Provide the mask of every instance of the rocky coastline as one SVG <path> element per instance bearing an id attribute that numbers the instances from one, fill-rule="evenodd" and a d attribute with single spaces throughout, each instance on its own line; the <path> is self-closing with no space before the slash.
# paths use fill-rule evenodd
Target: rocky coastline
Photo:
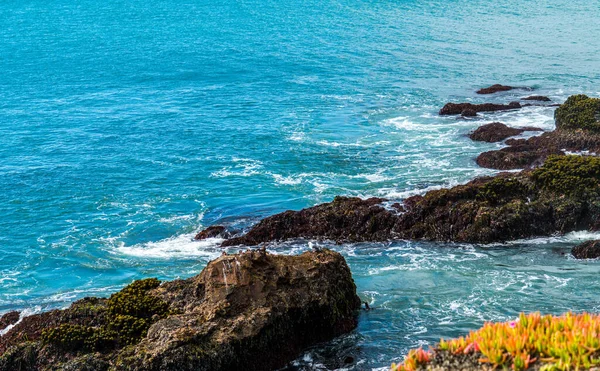
<path id="1" fill-rule="evenodd" d="M 600 159 L 593 156 L 568 155 L 570 151 L 592 153 L 600 150 L 600 99 L 577 95 L 571 97 L 555 111 L 556 130 L 526 139 L 507 139 L 507 148 L 483 153 L 475 160 L 482 166 L 501 170 L 524 169 L 518 173 L 500 173 L 496 176 L 479 178 L 465 184 L 446 189 L 431 191 L 422 196 L 413 196 L 399 203 L 379 198 L 364 199 L 338 196 L 331 202 L 298 211 L 288 211 L 265 218 L 244 234 L 227 239 L 222 243 L 223 247 L 239 245 L 254 246 L 265 243 L 295 239 L 331 240 L 337 243 L 397 240 L 424 240 L 452 242 L 489 243 L 556 234 L 562 234 L 578 230 L 600 230 L 600 193 L 597 186 L 600 179 Z M 510 128 L 500 123 L 492 123 L 481 127 L 471 134 L 473 140 L 501 141 L 525 131 L 540 130 L 535 128 Z M 466 107 L 478 110 L 517 109 L 517 104 L 499 105 L 475 105 L 468 103 L 448 103 L 439 114 L 460 114 Z M 545 101 L 544 97 L 532 96 L 537 100 Z"/>
<path id="2" fill-rule="evenodd" d="M 336 337 L 354 329 L 357 324 L 357 313 L 360 303 L 350 271 L 343 257 L 338 253 L 324 249 L 295 256 L 273 255 L 261 250 L 223 256 L 209 263 L 199 275 L 188 279 L 161 283 L 154 278 L 134 282 L 109 298 L 86 298 L 73 303 L 68 309 L 51 311 L 26 317 L 17 322 L 0 340 L 0 370 L 234 370 L 269 370 L 281 368 L 294 359 L 307 347 Z"/>
<path id="3" fill-rule="evenodd" d="M 352 331 L 356 326 L 360 302 L 350 270 L 341 254 L 326 249 L 307 252 L 297 256 L 272 255 L 266 252 L 264 244 L 296 239 L 325 240 L 337 243 L 401 240 L 421 240 L 483 244 L 586 230 L 600 231 L 600 158 L 589 154 L 600 153 L 600 99 L 577 95 L 570 98 L 555 111 L 556 130 L 526 139 L 510 138 L 538 128 L 512 128 L 498 122 L 483 125 L 469 135 L 473 141 L 504 142 L 508 147 L 483 153 L 475 160 L 480 166 L 500 170 L 519 170 L 475 179 L 465 184 L 399 200 L 337 196 L 333 201 L 297 211 L 290 210 L 264 218 L 242 234 L 217 224 L 197 233 L 195 239 L 222 238 L 222 247 L 264 245 L 259 249 L 222 256 L 208 264 L 200 274 L 192 278 L 162 283 L 156 279 L 147 279 L 134 282 L 109 298 L 85 298 L 62 310 L 55 310 L 22 318 L 18 312 L 5 313 L 0 320 L 0 370 L 227 370 L 231 369 L 270 370 L 283 367 L 308 347 Z M 427 358 L 428 369 L 436 370 L 489 368 L 479 362 L 479 353 L 471 350 L 458 357 L 442 348 Z M 439 115 L 473 116 L 478 113 L 518 109 L 527 106 L 515 101 L 507 104 L 448 103 L 440 110 Z M 573 257 L 580 259 L 600 258 L 600 242 L 590 241 L 573 248 Z M 476 93 L 493 94 L 517 88 L 494 84 Z M 551 102 L 548 97 L 530 96 L 521 100 Z M 404 363 L 398 370 L 415 370 Z M 420 353 L 409 353 L 409 357 L 426 357 Z"/>

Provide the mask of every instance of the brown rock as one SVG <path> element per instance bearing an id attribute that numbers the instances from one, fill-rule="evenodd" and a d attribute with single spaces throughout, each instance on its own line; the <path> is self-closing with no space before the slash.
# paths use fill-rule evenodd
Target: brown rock
<path id="1" fill-rule="evenodd" d="M 203 240 L 209 238 L 218 238 L 216 237 L 224 238 L 228 238 L 229 234 L 224 226 L 211 226 L 207 228 L 198 233 L 194 238 L 196 240 Z"/>
<path id="2" fill-rule="evenodd" d="M 13 311 L 6 313 L 1 317 L 0 318 L 0 331 L 3 330 L 10 325 L 14 324 L 18 321 L 20 317 L 20 313 L 17 311 Z"/>
<path id="3" fill-rule="evenodd" d="M 504 91 L 508 91 L 514 89 L 514 87 L 497 84 L 495 84 L 489 87 L 480 89 L 475 93 L 479 94 L 492 94 L 498 92 Z"/>
<path id="4" fill-rule="evenodd" d="M 587 241 L 577 246 L 572 249 L 572 255 L 577 259 L 596 259 L 600 257 L 600 240 L 593 240 L 591 241 Z"/>
<path id="5" fill-rule="evenodd" d="M 509 137 L 521 134 L 525 130 L 521 129 L 513 128 L 509 127 L 502 123 L 498 122 L 494 122 L 479 127 L 473 132 L 469 136 L 472 140 L 477 141 L 494 142 L 498 142 L 503 140 Z"/>
<path id="6" fill-rule="evenodd" d="M 350 241 L 354 242 L 369 241 L 383 241 L 392 238 L 391 228 L 395 221 L 395 214 L 380 205 L 386 200 L 378 198 L 372 198 L 365 200 L 357 198 L 342 197 L 338 196 L 332 202 L 299 211 L 289 211 L 266 218 L 261 221 L 244 236 L 223 241 L 223 246 L 248 245 L 257 245 L 263 242 L 285 240 L 299 237 L 325 239 L 336 241 Z"/>
<path id="7" fill-rule="evenodd" d="M 165 371 L 174 370 L 266 370 L 279 369 L 295 358 L 307 347 L 331 339 L 355 328 L 357 324 L 356 316 L 360 303 L 350 271 L 343 257 L 338 253 L 326 249 L 295 256 L 271 255 L 263 251 L 253 251 L 241 254 L 223 256 L 209 263 L 199 275 L 185 280 L 178 280 L 148 287 L 146 280 L 130 285 L 120 293 L 119 302 L 126 300 L 116 310 L 131 310 L 131 314 L 114 317 L 116 327 L 107 322 L 111 310 L 115 310 L 107 300 L 91 298 L 76 302 L 67 310 L 57 310 L 27 317 L 0 339 L 0 370 L 109 370 Z M 158 303 L 167 303 L 169 312 L 157 317 L 139 339 L 134 338 L 125 346 L 96 348 L 99 340 L 111 335 L 111 331 L 122 331 L 123 336 L 131 334 L 139 326 L 140 316 L 148 315 L 145 310 Z M 60 325 L 66 335 L 40 341 L 42 331 L 58 331 Z"/>
<path id="8" fill-rule="evenodd" d="M 547 102 L 551 101 L 551 99 L 545 96 L 540 96 L 532 95 L 534 96 L 530 96 L 523 98 L 521 98 L 521 100 L 530 101 L 542 101 Z"/>
<path id="9" fill-rule="evenodd" d="M 473 109 L 467 108 L 461 112 L 461 116 L 466 117 L 473 117 L 477 116 L 477 112 Z"/>
<path id="10" fill-rule="evenodd" d="M 464 110 L 471 110 L 477 112 L 490 112 L 508 110 L 517 109 L 521 108 L 520 102 L 512 102 L 507 105 L 503 104 L 485 103 L 481 104 L 461 103 L 447 103 L 439 112 L 440 115 L 457 115 L 461 114 Z"/>

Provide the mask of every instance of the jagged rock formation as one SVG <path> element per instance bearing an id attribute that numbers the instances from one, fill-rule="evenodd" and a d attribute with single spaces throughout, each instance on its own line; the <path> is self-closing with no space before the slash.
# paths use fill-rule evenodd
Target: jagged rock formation
<path id="1" fill-rule="evenodd" d="M 0 370 L 246 370 L 270 370 L 279 368 L 298 356 L 304 348 L 350 331 L 356 326 L 356 311 L 361 306 L 350 271 L 341 255 L 328 249 L 295 256 L 271 255 L 261 250 L 233 255 L 225 255 L 209 263 L 199 275 L 188 279 L 161 283 L 155 279 L 137 281 L 107 299 L 87 298 L 76 302 L 67 310 L 55 310 L 25 318 L 0 339 Z"/>

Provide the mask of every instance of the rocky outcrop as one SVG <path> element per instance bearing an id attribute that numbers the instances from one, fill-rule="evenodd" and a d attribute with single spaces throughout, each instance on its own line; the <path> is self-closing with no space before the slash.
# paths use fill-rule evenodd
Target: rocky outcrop
<path id="1" fill-rule="evenodd" d="M 224 241 L 222 246 L 247 245 L 257 245 L 264 242 L 301 238 L 325 239 L 342 242 L 381 241 L 393 238 L 392 230 L 397 218 L 397 214 L 380 206 L 386 200 L 378 198 L 372 198 L 365 200 L 359 198 L 337 197 L 332 202 L 319 205 L 299 211 L 289 211 L 266 218 L 261 221 L 245 235 Z"/>
<path id="2" fill-rule="evenodd" d="M 210 238 L 227 238 L 231 235 L 230 234 L 226 229 L 224 226 L 211 226 L 196 234 L 194 238 L 196 240 L 202 240 Z"/>
<path id="3" fill-rule="evenodd" d="M 493 94 L 498 92 L 509 91 L 514 89 L 515 88 L 511 86 L 507 86 L 499 84 L 495 84 L 489 87 L 480 89 L 475 93 L 480 94 Z"/>
<path id="4" fill-rule="evenodd" d="M 374 198 L 363 200 L 356 198 L 337 197 L 333 202 L 298 211 L 289 211 L 266 218 L 255 226 L 244 236 L 225 241 L 224 246 L 241 245 L 257 245 L 265 242 L 286 240 L 296 238 L 326 239 L 338 242 L 379 241 L 393 239 L 417 239 L 479 243 L 487 243 L 582 230 L 597 230 L 600 226 L 600 160 L 594 157 L 573 156 L 554 156 L 547 159 L 544 165 L 534 170 L 517 173 L 504 173 L 496 176 L 476 179 L 464 185 L 429 192 L 423 196 L 414 196 L 404 200 L 403 213 L 382 206 L 383 199 Z"/>
<path id="5" fill-rule="evenodd" d="M 87 298 L 76 302 L 67 310 L 55 310 L 25 318 L 0 339 L 0 370 L 11 370 L 270 370 L 279 368 L 298 356 L 303 349 L 316 343 L 329 340 L 356 327 L 356 311 L 361 306 L 350 271 L 341 255 L 328 249 L 295 256 L 272 255 L 260 250 L 233 255 L 225 255 L 209 263 L 199 275 L 188 279 L 161 283 L 155 279 L 137 281 L 107 299 Z"/>
<path id="6" fill-rule="evenodd" d="M 519 109 L 523 106 L 518 102 L 511 102 L 507 105 L 503 104 L 485 103 L 481 104 L 461 103 L 448 103 L 439 111 L 439 115 L 459 115 L 466 111 L 478 113 L 479 112 L 491 112 L 508 110 Z"/>
<path id="7" fill-rule="evenodd" d="M 572 249 L 572 255 L 577 259 L 595 259 L 600 258 L 600 240 L 593 240 L 591 241 L 587 241 L 577 246 Z"/>
<path id="8" fill-rule="evenodd" d="M 585 94 L 571 97 L 555 111 L 556 130 L 527 139 L 511 139 L 507 140 L 508 147 L 493 151 L 485 152 L 479 155 L 476 161 L 482 167 L 504 170 L 513 169 L 523 169 L 538 166 L 550 155 L 563 155 L 568 152 L 600 153 L 600 99 L 587 97 Z"/>
<path id="9" fill-rule="evenodd" d="M 478 128 L 468 136 L 474 141 L 497 142 L 504 140 L 512 136 L 515 136 L 521 134 L 526 131 L 542 131 L 541 129 L 532 127 L 517 128 L 513 128 L 509 127 L 502 123 L 498 122 L 494 122 L 482 126 Z"/>

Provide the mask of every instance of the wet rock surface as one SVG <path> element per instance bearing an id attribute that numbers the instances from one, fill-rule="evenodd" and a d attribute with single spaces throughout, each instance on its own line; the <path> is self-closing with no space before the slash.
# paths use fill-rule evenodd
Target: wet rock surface
<path id="1" fill-rule="evenodd" d="M 20 317 L 20 313 L 17 311 L 12 311 L 7 313 L 0 317 L 0 331 L 3 330 L 9 326 L 14 324 L 18 321 Z"/>
<path id="2" fill-rule="evenodd" d="M 477 141 L 494 142 L 498 142 L 508 138 L 514 136 L 518 135 L 526 131 L 542 131 L 538 128 L 529 127 L 519 128 L 512 128 L 502 123 L 498 122 L 494 122 L 489 124 L 484 125 L 478 128 L 473 132 L 469 136 L 471 140 Z"/>
<path id="3" fill-rule="evenodd" d="M 595 259 L 600 258 L 600 240 L 595 240 L 591 241 L 587 241 L 577 246 L 572 249 L 572 254 L 575 258 L 580 259 Z"/>
<path id="4" fill-rule="evenodd" d="M 211 226 L 207 228 L 198 233 L 194 238 L 196 240 L 202 240 L 210 238 L 227 238 L 231 235 L 230 234 L 226 229 L 224 226 Z"/>
<path id="5" fill-rule="evenodd" d="M 223 246 L 246 245 L 257 245 L 263 242 L 286 240 L 300 237 L 325 239 L 342 242 L 383 241 L 393 238 L 393 226 L 396 221 L 396 214 L 382 207 L 381 203 L 387 200 L 379 198 L 372 198 L 364 200 L 359 198 L 343 197 L 338 196 L 332 202 L 319 205 L 299 211 L 289 211 L 266 218 L 261 221 L 245 235 L 224 241 Z"/>
<path id="6" fill-rule="evenodd" d="M 498 92 L 509 91 L 515 89 L 513 88 L 515 87 L 498 84 L 493 85 L 486 88 L 482 88 L 475 93 L 484 95 L 487 94 L 493 94 Z"/>
<path id="7" fill-rule="evenodd" d="M 361 304 L 349 269 L 341 254 L 327 250 L 309 252 L 296 256 L 271 255 L 262 250 L 233 255 L 224 255 L 210 263 L 197 277 L 160 284 L 154 279 L 137 281 L 107 299 L 89 298 L 78 301 L 66 310 L 55 310 L 25 318 L 0 339 L 0 370 L 11 370 L 270 370 L 279 368 L 297 357 L 302 350 L 316 343 L 328 340 L 354 329 L 357 323 L 355 315 Z"/>
<path id="8" fill-rule="evenodd" d="M 587 154 L 600 153 L 600 99 L 592 98 L 582 95 L 571 97 L 555 111 L 556 130 L 527 139 L 510 139 L 505 142 L 509 147 L 482 153 L 476 159 L 477 164 L 483 167 L 502 170 L 517 169 L 524 169 L 538 166 L 542 164 L 549 155 L 563 155 L 569 152 L 581 152 Z"/>
<path id="9" fill-rule="evenodd" d="M 551 99 L 545 96 L 532 95 L 527 97 L 521 98 L 521 100 L 530 101 L 535 101 L 550 102 L 551 100 Z"/>
<path id="10" fill-rule="evenodd" d="M 479 243 L 487 243 L 582 230 L 596 230 L 600 225 L 600 188 L 596 186 L 600 180 L 600 159 L 593 157 L 571 156 L 554 156 L 547 159 L 543 166 L 535 170 L 518 173 L 505 173 L 492 177 L 478 178 L 466 184 L 451 188 L 431 191 L 423 196 L 412 196 L 403 202 L 405 213 L 396 213 L 385 208 L 380 204 L 385 200 L 337 197 L 333 202 L 298 211 L 289 211 L 266 218 L 251 229 L 245 236 L 225 241 L 224 245 L 256 245 L 266 242 L 302 238 L 332 240 L 338 242 L 377 241 L 396 239 L 417 239 Z"/>
<path id="11" fill-rule="evenodd" d="M 439 115 L 459 115 L 466 111 L 467 112 L 473 112 L 477 113 L 482 112 L 491 112 L 508 110 L 519 109 L 523 106 L 518 102 L 510 102 L 509 104 L 505 104 L 485 103 L 481 104 L 461 103 L 448 103 L 439 111 Z"/>

